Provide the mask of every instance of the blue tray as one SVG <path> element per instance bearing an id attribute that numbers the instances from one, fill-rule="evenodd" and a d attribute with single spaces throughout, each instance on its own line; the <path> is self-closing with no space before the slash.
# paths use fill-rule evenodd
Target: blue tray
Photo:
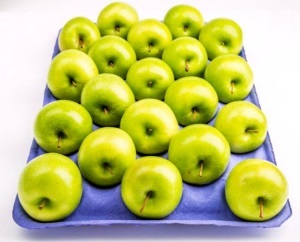
<path id="1" fill-rule="evenodd" d="M 244 221 L 238 218 L 230 211 L 225 199 L 224 188 L 226 180 L 231 169 L 239 162 L 247 158 L 261 158 L 276 163 L 269 134 L 268 135 L 263 145 L 255 151 L 245 154 L 232 154 L 230 160 L 228 167 L 224 174 L 215 182 L 204 186 L 196 186 L 184 184 L 183 194 L 181 202 L 174 212 L 166 218 L 159 220 L 153 220 L 141 219 L 134 215 L 127 209 L 122 201 L 120 193 L 120 184 L 111 188 L 100 188 L 93 185 L 85 180 L 83 182 L 84 190 L 82 199 L 80 205 L 75 212 L 65 219 L 60 221 L 47 223 L 35 221 L 27 215 L 21 206 L 17 195 L 13 209 L 13 220 L 20 226 L 27 229 L 40 229 L 69 226 L 91 225 L 104 226 L 118 224 L 145 225 L 179 224 L 192 225 L 210 225 L 223 226 L 246 227 L 262 227 L 267 228 L 274 227 L 278 227 L 292 215 L 292 212 L 289 200 L 279 214 L 271 220 L 263 222 L 252 222 Z M 33 140 L 29 155 L 27 162 L 40 155 L 45 153 L 38 145 L 35 140 Z M 254 87 L 246 99 L 260 107 L 257 95 Z M 55 100 L 47 86 L 45 87 L 44 98 L 43 105 Z M 52 58 L 56 56 L 59 52 L 57 39 L 56 41 Z M 77 163 L 77 153 L 68 156 Z M 239 55 L 246 59 L 244 48 Z M 209 124 L 214 124 L 214 118 Z M 167 152 L 163 156 L 167 159 Z M 220 102 L 219 109 L 223 106 Z M 94 129 L 99 128 L 94 125 Z"/>

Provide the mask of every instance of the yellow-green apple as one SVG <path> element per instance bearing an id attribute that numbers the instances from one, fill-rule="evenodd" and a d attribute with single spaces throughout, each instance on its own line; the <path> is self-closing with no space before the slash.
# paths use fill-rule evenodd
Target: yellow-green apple
<path id="1" fill-rule="evenodd" d="M 98 16 L 97 22 L 97 26 L 100 32 L 101 36 L 110 35 L 115 35 L 127 39 L 128 32 L 133 25 L 138 22 L 139 19 L 137 11 L 130 5 L 124 2 L 113 2 L 104 7 L 100 12 Z"/>
<path id="2" fill-rule="evenodd" d="M 191 124 L 202 123 L 208 123 L 215 115 L 217 111 L 219 102 L 217 94 L 212 85 L 205 80 L 199 77 L 191 76 L 183 77 L 172 83 L 167 89 L 164 101 L 170 106 L 174 113 L 180 125 L 186 126 Z"/>
<path id="3" fill-rule="evenodd" d="M 180 4 L 174 6 L 168 10 L 164 18 L 164 22 L 168 27 L 170 30 L 172 34 L 173 39 L 175 39 L 179 37 L 189 36 L 198 39 L 200 32 L 200 31 L 204 25 L 204 20 L 202 15 L 200 11 L 196 8 L 190 5 L 184 4 Z"/>
<path id="4" fill-rule="evenodd" d="M 176 80 L 177 79 L 187 76 L 200 76 L 204 73 L 207 63 L 207 54 L 205 49 L 203 45 L 197 39 L 190 37 L 181 37 L 172 41 L 163 51 L 162 60 L 166 62 L 170 66 L 173 71 Z"/>
<path id="5" fill-rule="evenodd" d="M 58 39 L 58 43 L 60 51 L 63 51 L 69 49 L 77 49 L 86 53 L 87 53 L 89 49 L 95 41 L 100 38 L 100 33 L 95 23 L 89 19 L 85 17 L 75 17 L 67 21 L 59 33 Z"/>
<path id="6" fill-rule="evenodd" d="M 252 151 L 256 149 L 262 145 L 265 140 L 267 133 L 267 120 L 265 115 L 259 107 L 252 103 L 248 101 L 234 101 L 223 106 L 219 111 L 216 117 L 214 126 L 225 136 L 228 141 L 230 145 L 231 151 L 234 153 L 244 153 Z"/>
<path id="7" fill-rule="evenodd" d="M 80 102 L 80 98 L 82 89 L 85 83 L 90 79 L 98 74 L 98 70 L 96 65 L 89 55 L 83 52 L 75 49 L 69 49 L 59 53 L 52 61 L 49 68 L 48 73 L 47 85 L 54 96 L 58 99 L 62 99 L 71 100 L 76 102 Z"/>
<path id="8" fill-rule="evenodd" d="M 129 69 L 126 79 L 127 84 L 129 85 L 134 94 L 136 99 L 139 100 L 147 98 L 153 98 L 157 99 L 162 100 L 164 99 L 165 93 L 170 84 L 174 82 L 174 77 L 173 73 L 171 69 L 165 62 L 160 59 L 152 57 L 148 57 L 140 60 L 133 64 Z"/>
<path id="9" fill-rule="evenodd" d="M 112 186 L 120 183 L 126 169 L 132 165 L 136 160 L 136 152 L 134 144 L 130 136 L 124 131 L 118 128 L 110 127 L 104 127 L 94 131 L 85 138 L 80 147 L 78 154 L 78 165 L 82 175 L 88 180 L 93 183 L 100 186 Z"/>
<path id="10" fill-rule="evenodd" d="M 217 93 L 219 98 L 219 101 L 223 103 L 228 103 L 232 101 L 242 100 L 248 96 L 252 89 L 253 85 L 253 74 L 252 70 L 247 61 L 243 58 L 237 55 L 233 54 L 226 54 L 217 57 L 210 62 L 207 67 L 205 71 L 205 79 L 213 86 Z"/>
<path id="11" fill-rule="evenodd" d="M 44 150 L 48 152 L 54 152 L 67 155 L 78 150 L 82 142 L 87 135 L 92 132 L 93 128 L 92 118 L 86 109 L 81 105 L 73 101 L 67 100 L 58 100 L 47 104 L 39 111 L 34 122 L 34 137 L 39 146 Z"/>
<path id="12" fill-rule="evenodd" d="M 149 57 L 154 57 L 161 58 L 164 49 L 172 40 L 172 36 L 170 31 L 168 27 L 162 22 L 158 20 L 154 19 L 144 19 L 132 26 L 128 34 L 127 40 L 135 50 L 138 59 Z"/>
<path id="13" fill-rule="evenodd" d="M 153 156 L 145 156 L 137 160 L 137 162 L 127 169 L 123 177 L 121 184 L 121 195 L 124 203 L 131 212 L 136 215 L 143 218 L 158 219 L 164 218 L 173 212 L 179 204 L 183 193 L 183 185 L 180 173 L 176 167 L 169 161 L 161 157 Z"/>
<path id="14" fill-rule="evenodd" d="M 118 75 L 124 79 L 126 78 L 127 72 L 129 68 L 132 64 L 136 62 L 136 55 L 134 50 L 130 44 L 124 39 L 120 37 L 112 35 L 108 35 L 101 38 L 95 42 L 89 50 L 88 55 L 93 59 L 97 66 L 100 73 L 110 73 Z"/>
<path id="15" fill-rule="evenodd" d="M 18 186 L 18 195 L 21 205 L 27 214 L 34 219 L 43 222 L 50 222 L 62 220 L 72 214 L 76 209 L 80 203 L 83 191 L 82 180 L 81 174 L 76 164 L 69 157 L 56 153 L 45 153 L 29 161 L 21 173 Z"/>
<path id="16" fill-rule="evenodd" d="M 288 183 L 286 178 L 280 169 L 274 164 L 269 161 L 257 158 L 249 158 L 238 163 L 230 172 L 225 185 L 225 195 L 227 203 L 230 209 L 235 215 L 244 220 L 251 221 L 266 221 L 276 216 L 282 209 L 286 203 L 288 198 Z"/>
<path id="17" fill-rule="evenodd" d="M 242 49 L 243 43 L 243 33 L 241 28 L 236 22 L 231 19 L 225 18 L 215 18 L 204 25 L 200 32 L 199 39 L 204 46 L 207 52 L 209 60 L 213 60 L 217 56 L 225 54 L 239 54 Z"/>
<path id="18" fill-rule="evenodd" d="M 168 158 L 180 171 L 183 181 L 192 184 L 199 185 L 208 184 L 218 179 L 223 174 L 227 167 L 230 159 L 230 147 L 224 136 L 215 128 L 207 124 L 194 124 L 183 128 L 179 132 L 179 133 L 172 138 L 168 151 Z"/>
<path id="19" fill-rule="evenodd" d="M 103 73 L 96 76 L 89 81 L 84 87 L 82 91 L 81 99 L 81 103 L 86 109 L 90 114 L 92 118 L 94 123 L 100 126 L 119 126 L 121 118 L 126 109 L 133 103 L 135 102 L 135 98 L 133 93 L 130 88 L 122 78 L 114 74 L 107 73 Z"/>
<path id="20" fill-rule="evenodd" d="M 161 153 L 167 150 L 170 142 L 173 136 L 178 133 L 179 129 L 178 123 L 174 114 L 170 107 L 162 101 L 155 99 L 143 99 L 134 103 L 126 109 L 121 119 L 120 128 L 127 132 L 133 140 L 137 151 L 144 154 L 156 154 Z"/>

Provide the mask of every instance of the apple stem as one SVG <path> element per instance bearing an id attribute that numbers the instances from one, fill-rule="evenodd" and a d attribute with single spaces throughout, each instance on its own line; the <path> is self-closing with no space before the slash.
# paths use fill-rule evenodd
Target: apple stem
<path id="1" fill-rule="evenodd" d="M 114 67 L 114 63 L 111 61 L 109 61 L 109 65 L 110 67 Z"/>
<path id="2" fill-rule="evenodd" d="M 61 149 L 59 148 L 61 148 L 62 137 L 60 136 L 58 137 L 58 141 L 57 148 Z"/>
<path id="3" fill-rule="evenodd" d="M 148 48 L 148 52 L 151 52 L 152 48 L 152 44 L 149 44 Z"/>
<path id="4" fill-rule="evenodd" d="M 147 128 L 147 133 L 150 134 L 151 134 L 153 130 L 151 129 L 153 128 L 149 128 L 148 130 Z"/>
<path id="5" fill-rule="evenodd" d="M 246 129 L 246 132 L 254 133 L 258 133 L 258 130 L 252 129 Z"/>
<path id="6" fill-rule="evenodd" d="M 153 83 L 154 82 L 150 81 L 148 83 L 148 87 L 152 87 Z"/>
<path id="7" fill-rule="evenodd" d="M 202 177 L 203 169 L 203 161 L 200 161 L 200 167 L 199 176 Z"/>
<path id="8" fill-rule="evenodd" d="M 186 32 L 188 28 L 187 26 L 184 26 L 184 32 Z"/>
<path id="9" fill-rule="evenodd" d="M 261 197 L 259 198 L 260 206 L 260 213 L 259 217 L 262 218 L 263 218 L 264 213 L 263 208 L 263 198 Z"/>
<path id="10" fill-rule="evenodd" d="M 120 27 L 118 26 L 115 27 L 115 32 L 120 32 Z"/>
<path id="11" fill-rule="evenodd" d="M 82 50 L 83 46 L 83 42 L 82 38 L 79 38 L 79 46 Z"/>
<path id="12" fill-rule="evenodd" d="M 232 80 L 231 85 L 231 94 L 233 94 L 234 86 L 235 88 L 235 84 Z"/>
<path id="13" fill-rule="evenodd" d="M 193 120 L 196 120 L 197 110 L 198 109 L 194 108 L 192 109 L 193 113 Z"/>
<path id="14" fill-rule="evenodd" d="M 44 206 L 45 206 L 48 200 L 49 199 L 44 198 L 39 206 L 39 210 L 42 210 Z"/>
<path id="15" fill-rule="evenodd" d="M 188 72 L 189 70 L 189 61 L 187 60 L 186 62 L 185 71 Z"/>
<path id="16" fill-rule="evenodd" d="M 72 85 L 75 87 L 77 87 L 77 85 L 75 81 L 72 81 Z"/>
<path id="17" fill-rule="evenodd" d="M 110 167 L 107 165 L 104 167 L 112 174 L 114 174 Z"/>
<path id="18" fill-rule="evenodd" d="M 140 210 L 141 214 L 142 213 L 146 205 L 146 204 L 151 197 L 152 196 L 152 192 L 151 191 L 147 193 L 147 195 L 146 199 L 145 199 L 143 204 Z"/>

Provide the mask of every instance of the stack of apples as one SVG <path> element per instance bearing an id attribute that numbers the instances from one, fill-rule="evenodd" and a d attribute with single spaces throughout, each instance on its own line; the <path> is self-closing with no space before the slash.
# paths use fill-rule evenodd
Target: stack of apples
<path id="1" fill-rule="evenodd" d="M 121 197 L 127 208 L 138 217 L 157 219 L 164 218 L 173 212 L 181 201 L 184 183 L 192 184 L 199 187 L 214 182 L 222 176 L 227 168 L 232 154 L 251 153 L 263 144 L 267 135 L 267 120 L 261 109 L 251 102 L 245 100 L 253 88 L 253 73 L 247 61 L 239 55 L 243 46 L 243 34 L 241 28 L 234 20 L 219 17 L 205 23 L 200 11 L 194 7 L 184 4 L 171 7 L 162 21 L 155 19 L 140 19 L 136 10 L 126 3 L 114 2 L 102 9 L 96 22 L 84 17 L 75 17 L 63 25 L 58 37 L 59 53 L 53 59 L 49 69 L 47 85 L 56 100 L 45 105 L 37 115 L 34 125 L 34 138 L 45 153 L 28 162 L 20 177 L 18 193 L 20 203 L 29 216 L 39 221 L 57 221 L 65 218 L 75 211 L 84 195 L 82 183 L 84 178 L 99 188 L 120 185 Z M 232 212 L 242 219 L 252 221 L 263 221 L 273 218 L 283 209 L 288 197 L 288 187 L 287 180 L 277 166 L 269 161 L 254 157 L 239 162 L 229 173 L 224 189 L 227 203 Z M 67 155 L 78 153 L 74 162 Z"/>

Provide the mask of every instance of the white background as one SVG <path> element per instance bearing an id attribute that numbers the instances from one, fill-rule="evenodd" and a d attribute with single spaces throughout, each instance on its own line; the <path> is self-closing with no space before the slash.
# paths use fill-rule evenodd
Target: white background
<path id="1" fill-rule="evenodd" d="M 1 166 L 0 195 L 0 241 L 115 241 L 119 240 L 130 241 L 150 240 L 165 241 L 295 241 L 300 234 L 300 172 L 299 159 L 300 143 L 299 114 L 300 28 L 300 8 L 297 0 L 268 0 L 264 1 L 260 0 L 211 0 L 207 1 L 177 0 L 124 1 L 134 6 L 139 13 L 141 19 L 150 18 L 163 19 L 165 13 L 172 6 L 183 2 L 197 7 L 202 13 L 206 21 L 219 17 L 227 17 L 236 20 L 241 26 L 244 32 L 244 44 L 248 61 L 252 68 L 255 76 L 255 83 L 261 106 L 269 121 L 269 131 L 278 165 L 286 175 L 290 186 L 290 200 L 294 214 L 281 227 L 269 229 L 248 229 L 208 226 L 144 226 L 140 227 L 126 226 L 68 228 L 28 231 L 16 225 L 12 219 L 12 209 L 17 190 L 17 183 L 20 172 L 24 168 L 33 136 L 33 123 L 35 116 L 41 107 L 47 74 L 55 41 L 58 31 L 67 20 L 76 16 L 84 16 L 96 21 L 99 11 L 111 1 L 89 0 L 0 0 L 0 103 L 1 107 L 0 124 L 0 162 Z"/>

